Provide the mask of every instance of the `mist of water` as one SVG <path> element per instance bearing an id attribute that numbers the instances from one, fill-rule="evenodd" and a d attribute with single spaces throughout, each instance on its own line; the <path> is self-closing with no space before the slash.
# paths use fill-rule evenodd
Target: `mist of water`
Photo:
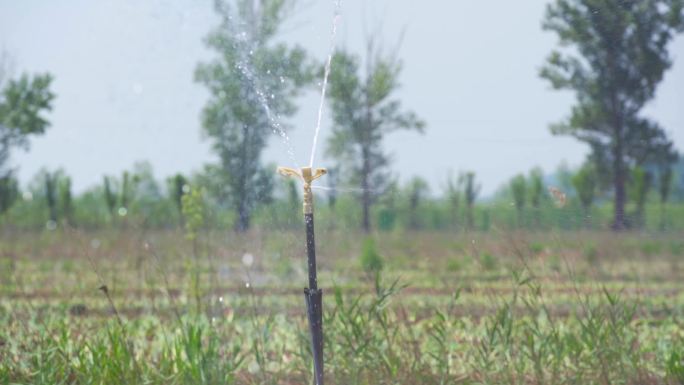
<path id="1" fill-rule="evenodd" d="M 256 94 L 259 102 L 265 113 L 273 131 L 275 133 L 279 136 L 286 147 L 289 158 L 298 169 L 299 167 L 295 154 L 294 149 L 287 133 L 280 123 L 278 117 L 273 114 L 268 102 L 268 97 L 262 90 L 258 83 L 255 75 L 251 69 L 248 61 L 243 56 L 238 64 L 237 68 L 248 81 Z M 250 56 L 253 51 L 250 50 Z"/>

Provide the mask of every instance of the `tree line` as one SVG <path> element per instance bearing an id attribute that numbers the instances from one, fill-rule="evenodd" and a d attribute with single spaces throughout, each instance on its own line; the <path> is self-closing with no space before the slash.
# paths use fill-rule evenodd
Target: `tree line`
<path id="1" fill-rule="evenodd" d="M 600 190 L 596 172 L 582 166 L 574 170 L 562 165 L 552 174 L 543 174 L 539 168 L 514 176 L 490 197 L 480 197 L 481 186 L 474 171 L 447 175 L 439 192 L 431 190 L 429 184 L 418 176 L 401 183 L 396 179 L 389 180 L 387 188 L 373 198 L 374 203 L 368 215 L 376 231 L 416 230 L 433 230 L 459 232 L 524 229 L 534 231 L 597 229 L 610 228 L 612 207 L 610 190 Z M 189 231 L 234 229 L 239 218 L 231 204 L 220 198 L 224 188 L 215 177 L 216 169 L 210 165 L 189 175 L 177 174 L 162 180 L 156 178 L 149 163 L 142 162 L 118 175 L 103 176 L 100 183 L 79 194 L 72 192 L 72 179 L 62 170 L 40 170 L 25 188 L 16 190 L 11 205 L 0 214 L 0 223 L 7 230 L 55 230 L 60 226 L 87 229 L 169 229 L 184 228 Z M 652 179 L 646 170 L 633 169 L 631 174 L 635 182 L 629 185 L 626 215 L 633 228 L 654 231 L 680 231 L 684 229 L 684 186 L 666 178 Z M 292 180 L 277 178 L 274 165 L 267 165 L 265 174 L 272 188 L 270 194 L 254 207 L 250 226 L 275 230 L 300 229 L 301 190 Z M 321 227 L 330 230 L 362 229 L 363 213 L 357 191 L 335 190 L 334 184 L 325 190 L 317 190 L 317 211 Z M 680 161 L 674 171 L 684 177 L 684 161 Z"/>
<path id="2" fill-rule="evenodd" d="M 617 230 L 644 226 L 645 207 L 649 191 L 657 185 L 663 210 L 673 188 L 678 152 L 660 124 L 641 115 L 642 109 L 654 97 L 658 84 L 672 64 L 667 45 L 684 27 L 684 0 L 658 0 L 627 2 L 619 0 L 554 0 L 548 6 L 541 26 L 559 37 L 559 48 L 551 52 L 539 74 L 555 89 L 570 89 L 577 98 L 568 118 L 550 127 L 554 134 L 572 136 L 588 144 L 591 150 L 585 164 L 574 174 L 566 191 L 574 191 L 586 219 L 597 198 L 606 200 L 606 191 L 612 190 L 612 229 Z M 220 161 L 204 167 L 193 181 L 222 212 L 230 212 L 235 231 L 249 230 L 256 212 L 274 204 L 275 181 L 272 168 L 260 158 L 271 134 L 287 137 L 288 120 L 296 111 L 295 97 L 308 87 L 315 86 L 324 69 L 304 48 L 280 41 L 280 28 L 294 10 L 294 0 L 237 0 L 230 2 L 216 0 L 214 7 L 221 22 L 204 40 L 216 56 L 197 65 L 194 79 L 208 89 L 210 97 L 201 114 L 202 127 Z M 384 50 L 377 40 L 369 39 L 364 55 L 338 49 L 333 58 L 328 101 L 332 117 L 332 132 L 325 151 L 333 162 L 329 202 L 337 202 L 336 185 L 352 186 L 359 209 L 359 226 L 366 232 L 395 222 L 398 190 L 407 195 L 406 227 L 419 229 L 421 220 L 418 208 L 427 199 L 428 183 L 416 178 L 400 190 L 392 173 L 390 157 L 381 145 L 386 137 L 397 130 L 426 131 L 426 124 L 415 112 L 405 108 L 396 96 L 403 64 L 395 50 Z M 0 105 L 0 167 L 6 166 L 11 148 L 26 146 L 28 136 L 43 133 L 49 124 L 42 114 L 50 109 L 54 95 L 50 91 L 50 75 L 22 76 L 3 85 Z M 529 176 L 516 175 L 505 190 L 513 203 L 518 227 L 542 225 L 542 207 L 549 198 L 540 170 L 533 170 Z M 480 189 L 473 173 L 465 173 L 447 180 L 445 212 L 466 228 L 476 228 L 475 202 Z M 124 176 L 118 182 L 118 198 L 114 192 L 114 183 L 105 178 L 102 191 L 109 217 L 126 216 L 129 204 L 127 192 L 136 181 Z M 46 174 L 44 181 L 51 222 L 55 222 L 57 195 L 66 201 L 68 180 Z M 0 202 L 4 211 L 16 200 L 18 188 L 10 170 L 4 170 L 0 180 Z M 172 183 L 173 198 L 182 219 L 181 201 L 188 184 L 182 175 Z M 289 185 L 290 206 L 295 207 L 296 186 Z M 636 202 L 633 214 L 625 209 L 630 201 Z M 539 213 L 529 224 L 528 211 Z M 487 224 L 489 214 L 485 212 L 479 220 Z M 558 190 L 556 201 L 565 192 Z M 456 220 L 462 211 L 465 220 Z"/>

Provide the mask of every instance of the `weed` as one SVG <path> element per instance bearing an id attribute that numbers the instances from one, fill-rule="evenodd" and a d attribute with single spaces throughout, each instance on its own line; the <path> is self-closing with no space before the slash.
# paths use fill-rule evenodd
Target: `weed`
<path id="1" fill-rule="evenodd" d="M 362 269 L 368 274 L 374 274 L 380 272 L 383 268 L 384 264 L 382 258 L 376 250 L 375 241 L 370 237 L 365 239 L 362 248 L 360 259 L 360 264 Z"/>

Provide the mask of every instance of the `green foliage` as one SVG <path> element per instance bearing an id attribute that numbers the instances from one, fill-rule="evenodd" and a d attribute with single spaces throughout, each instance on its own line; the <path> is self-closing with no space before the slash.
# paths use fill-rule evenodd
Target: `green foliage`
<path id="1" fill-rule="evenodd" d="M 0 177 L 0 214 L 5 213 L 14 203 L 19 195 L 19 189 L 17 181 L 15 177 L 10 173 L 9 173 L 4 176 Z"/>
<path id="2" fill-rule="evenodd" d="M 539 254 L 543 252 L 546 248 L 546 247 L 543 243 L 537 242 L 533 242 L 529 244 L 529 249 L 531 253 L 535 254 Z"/>
<path id="3" fill-rule="evenodd" d="M 57 179 L 58 177 L 56 173 L 45 172 L 44 177 L 44 181 L 45 187 L 44 194 L 46 201 L 49 213 L 49 220 L 56 224 L 57 221 L 57 209 L 58 211 L 57 202 L 58 197 L 57 194 Z"/>
<path id="4" fill-rule="evenodd" d="M 669 249 L 670 249 L 670 253 L 675 256 L 680 256 L 684 255 L 684 241 L 671 241 Z"/>
<path id="5" fill-rule="evenodd" d="M 409 183 L 407 187 L 408 204 L 409 214 L 409 228 L 414 229 L 418 229 L 422 226 L 419 220 L 419 207 L 429 190 L 429 186 L 425 180 L 419 177 L 414 177 Z"/>
<path id="6" fill-rule="evenodd" d="M 10 157 L 12 147 L 28 147 L 28 136 L 43 134 L 49 125 L 48 120 L 41 114 L 52 109 L 52 102 L 55 96 L 50 90 L 52 76 L 48 74 L 37 75 L 32 77 L 24 73 L 19 79 L 11 79 L 4 88 L 0 90 L 0 177 L 7 176 L 6 164 Z"/>
<path id="7" fill-rule="evenodd" d="M 373 238 L 369 237 L 363 241 L 361 254 L 359 259 L 361 267 L 366 273 L 379 273 L 383 268 L 384 264 L 382 258 L 377 251 Z"/>
<path id="8" fill-rule="evenodd" d="M 527 190 L 527 183 L 523 174 L 519 174 L 512 179 L 510 183 L 510 188 L 516 209 L 518 213 L 518 226 L 523 227 L 523 211 L 525 206 Z"/>
<path id="9" fill-rule="evenodd" d="M 634 202 L 636 206 L 634 217 L 634 225 L 637 227 L 643 227 L 645 222 L 644 213 L 644 207 L 650 190 L 652 186 L 652 174 L 648 171 L 640 167 L 636 167 L 632 170 L 629 187 L 629 196 Z"/>
<path id="10" fill-rule="evenodd" d="M 349 266 L 350 249 L 344 249 L 359 235 L 341 231 L 322 244 L 327 266 L 345 266 L 333 271 L 324 266 L 325 276 L 331 273 L 345 286 L 333 288 L 324 299 L 326 377 L 332 383 L 396 385 L 431 384 L 676 384 L 682 379 L 682 327 L 678 310 L 662 304 L 683 286 L 677 271 L 670 271 L 668 262 L 678 261 L 670 255 L 657 254 L 646 260 L 641 257 L 643 238 L 587 233 L 581 237 L 529 234 L 531 250 L 543 242 L 567 257 L 568 270 L 575 270 L 575 256 L 586 243 L 599 244 L 607 260 L 605 272 L 590 272 L 578 280 L 559 272 L 560 261 L 530 258 L 510 275 L 474 268 L 452 254 L 470 247 L 470 235 L 454 241 L 453 233 L 413 234 L 411 238 L 381 233 L 384 254 L 394 255 L 418 243 L 414 257 L 405 264 L 386 264 L 383 276 L 403 276 L 412 286 L 404 293 L 398 281 L 369 280 L 358 266 Z M 311 383 L 311 361 L 307 322 L 300 296 L 293 296 L 305 275 L 301 272 L 267 268 L 268 282 L 247 287 L 213 286 L 209 261 L 201 261 L 199 282 L 207 305 L 205 312 L 190 313 L 192 297 L 182 283 L 191 272 L 180 268 L 187 263 L 175 230 L 153 233 L 155 263 L 144 273 L 151 275 L 142 281 L 130 268 L 138 250 L 117 254 L 122 245 L 137 245 L 138 233 L 116 231 L 88 232 L 88 236 L 102 241 L 90 261 L 105 268 L 101 277 L 91 271 L 91 264 L 59 252 L 77 248 L 84 240 L 68 232 L 42 233 L 37 237 L 19 233 L 4 236 L 22 254 L 12 272 L 4 272 L 0 290 L 7 300 L 0 302 L 0 343 L 0 384 L 242 384 Z M 253 237 L 233 234 L 212 239 L 214 251 L 221 252 L 243 244 L 268 259 L 267 253 L 252 242 Z M 269 250 L 291 255 L 302 246 L 288 234 L 271 233 L 268 238 Z M 512 242 L 497 235 L 477 237 L 477 245 L 488 250 L 501 250 Z M 101 278 L 112 283 L 112 302 L 92 289 Z M 648 243 L 678 241 L 677 235 L 660 235 Z M 9 271 L 11 254 L 0 261 Z M 158 276 L 171 272 L 167 283 Z M 238 260 L 229 269 L 240 269 Z"/>
<path id="11" fill-rule="evenodd" d="M 613 227 L 618 230 L 625 227 L 624 213 L 626 173 L 629 164 L 642 164 L 648 160 L 669 163 L 675 159 L 673 145 L 662 128 L 655 122 L 639 115 L 643 107 L 654 97 L 657 87 L 672 62 L 666 48 L 677 32 L 683 30 L 682 0 L 658 0 L 645 2 L 612 0 L 556 0 L 548 5 L 543 27 L 557 34 L 564 51 L 553 50 L 541 72 L 541 76 L 549 81 L 554 88 L 574 90 L 577 100 L 568 119 L 551 127 L 553 134 L 573 136 L 589 144 L 592 150 L 592 159 L 598 167 L 610 169 L 615 194 Z"/>
<path id="12" fill-rule="evenodd" d="M 595 266 L 600 262 L 598 256 L 598 250 L 596 246 L 596 245 L 589 243 L 584 246 L 583 254 L 586 260 L 590 266 Z"/>
<path id="13" fill-rule="evenodd" d="M 684 383 L 684 355 L 674 348 L 671 352 L 667 360 L 666 369 L 666 374 L 668 378 L 672 380 L 676 383 L 680 384 Z"/>
<path id="14" fill-rule="evenodd" d="M 205 226 L 205 208 L 202 190 L 195 188 L 191 188 L 190 191 L 182 196 L 182 211 L 184 219 L 186 234 L 187 239 L 192 241 L 196 240 L 200 230 Z"/>
<path id="15" fill-rule="evenodd" d="M 74 225 L 74 211 L 72 194 L 71 189 L 71 178 L 67 176 L 63 176 L 58 182 L 59 198 L 59 210 L 63 219 L 67 225 Z"/>
<path id="16" fill-rule="evenodd" d="M 446 197 L 449 204 L 449 208 L 451 224 L 454 228 L 458 228 L 459 224 L 459 209 L 461 200 L 463 193 L 462 188 L 463 180 L 460 178 L 457 179 L 452 176 L 454 175 L 450 173 L 447 180 Z"/>
<path id="17" fill-rule="evenodd" d="M 496 269 L 498 265 L 498 261 L 496 257 L 490 253 L 485 253 L 480 256 L 480 263 L 483 269 L 487 271 L 492 271 Z"/>
<path id="18" fill-rule="evenodd" d="M 103 191 L 104 199 L 108 210 L 111 217 L 114 218 L 117 208 L 117 199 L 116 194 L 113 188 L 111 180 L 108 176 L 104 176 Z"/>
<path id="19" fill-rule="evenodd" d="M 221 195 L 219 199 L 226 199 L 236 214 L 235 230 L 247 231 L 256 204 L 270 199 L 273 186 L 271 172 L 261 164 L 261 154 L 272 131 L 285 138 L 287 126 L 278 121 L 282 117 L 292 116 L 296 111 L 295 98 L 303 86 L 311 81 L 314 70 L 302 48 L 297 47 L 291 48 L 282 43 L 276 41 L 276 34 L 286 17 L 293 1 L 273 0 L 261 1 L 257 7 L 252 0 L 239 0 L 234 4 L 217 0 L 215 8 L 221 21 L 220 26 L 210 33 L 205 41 L 208 47 L 217 53 L 217 58 L 209 62 L 198 64 L 194 79 L 208 88 L 210 97 L 202 112 L 202 125 L 220 159 L 220 166 L 227 194 Z"/>
<path id="20" fill-rule="evenodd" d="M 459 257 L 452 257 L 447 261 L 447 265 L 446 267 L 447 271 L 456 273 L 457 272 L 462 272 L 469 266 L 471 262 L 471 258 L 468 256 L 461 256 Z"/>
<path id="21" fill-rule="evenodd" d="M 481 185 L 475 182 L 475 172 L 464 172 L 459 177 L 459 183 L 464 186 L 464 195 L 466 206 L 466 221 L 468 229 L 474 229 L 474 219 L 473 208 L 478 195 L 481 189 Z"/>
<path id="22" fill-rule="evenodd" d="M 529 179 L 530 197 L 530 202 L 532 207 L 539 210 L 544 192 L 543 175 L 542 170 L 538 168 L 534 168 L 530 173 Z"/>
<path id="23" fill-rule="evenodd" d="M 591 164 L 586 164 L 573 175 L 571 180 L 580 202 L 585 213 L 587 215 L 595 198 L 598 182 L 595 170 Z"/>
<path id="24" fill-rule="evenodd" d="M 541 214 L 540 210 L 542 201 L 545 196 L 544 192 L 543 171 L 539 168 L 535 168 L 530 172 L 529 179 L 529 187 L 530 203 L 533 209 L 534 219 L 534 223 L 537 228 L 541 228 Z"/>
<path id="25" fill-rule="evenodd" d="M 425 124 L 412 112 L 402 111 L 401 102 L 393 97 L 399 86 L 399 77 L 401 70 L 401 63 L 393 56 L 384 56 L 372 49 L 371 43 L 366 59 L 366 77 L 362 79 L 362 73 L 358 58 L 341 50 L 334 55 L 330 77 L 330 97 L 333 125 L 327 151 L 340 165 L 346 167 L 342 171 L 349 176 L 350 184 L 358 185 L 361 190 L 362 227 L 367 233 L 370 229 L 370 209 L 376 198 L 370 190 L 383 191 L 390 181 L 388 174 L 389 158 L 382 148 L 382 143 L 387 134 L 397 130 L 415 130 L 422 132 Z"/>

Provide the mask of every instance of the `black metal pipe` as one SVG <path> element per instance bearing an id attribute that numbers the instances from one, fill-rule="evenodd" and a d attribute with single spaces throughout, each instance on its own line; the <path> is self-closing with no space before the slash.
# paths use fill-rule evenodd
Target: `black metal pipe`
<path id="1" fill-rule="evenodd" d="M 322 290 L 318 289 L 317 282 L 315 243 L 314 218 L 313 213 L 305 213 L 304 215 L 306 230 L 306 241 L 309 287 L 304 289 L 306 303 L 311 336 L 312 353 L 314 361 L 314 376 L 316 385 L 323 385 L 324 381 L 323 340 L 322 317 Z"/>
<path id="2" fill-rule="evenodd" d="M 315 247 L 315 241 L 314 218 L 313 213 L 306 213 L 304 216 L 306 232 L 306 245 L 308 269 L 309 289 L 314 290 L 318 289 L 317 282 L 316 254 Z"/>

